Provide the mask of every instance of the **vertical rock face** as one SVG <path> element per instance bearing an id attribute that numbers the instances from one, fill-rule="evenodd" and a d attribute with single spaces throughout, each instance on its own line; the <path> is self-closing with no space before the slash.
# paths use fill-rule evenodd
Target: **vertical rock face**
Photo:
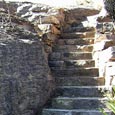
<path id="1" fill-rule="evenodd" d="M 24 31 L 17 31 L 8 33 L 4 33 L 4 31 L 0 30 L 0 115 L 35 115 L 37 111 L 36 110 L 40 111 L 39 110 L 40 106 L 42 106 L 45 102 L 50 93 L 51 89 L 50 81 L 48 81 L 49 67 L 48 69 L 47 61 L 45 58 L 44 51 L 42 45 L 39 40 L 37 36 L 32 34 L 32 33 Z"/>

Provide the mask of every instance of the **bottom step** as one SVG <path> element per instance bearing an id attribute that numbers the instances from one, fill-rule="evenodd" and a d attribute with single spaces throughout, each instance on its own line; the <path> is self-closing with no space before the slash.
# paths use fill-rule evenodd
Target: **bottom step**
<path id="1" fill-rule="evenodd" d="M 103 115 L 100 111 L 96 110 L 80 110 L 82 109 L 76 110 L 71 110 L 57 109 L 44 109 L 42 113 L 42 115 Z M 105 110 L 105 111 L 108 115 L 112 115 L 110 111 L 109 110 Z"/>

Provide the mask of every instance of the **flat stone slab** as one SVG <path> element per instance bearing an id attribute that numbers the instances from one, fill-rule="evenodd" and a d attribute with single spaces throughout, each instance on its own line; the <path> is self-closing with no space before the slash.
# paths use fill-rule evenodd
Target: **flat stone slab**
<path id="1" fill-rule="evenodd" d="M 54 98 L 52 101 L 52 108 L 59 109 L 82 109 L 80 108 L 85 109 L 94 109 L 98 110 L 100 108 L 105 108 L 106 107 L 105 104 L 107 100 L 107 98 L 92 97 L 86 97 L 88 98 L 84 97 L 76 97 L 78 98 L 74 97 L 76 98 L 64 97 L 57 97 L 59 98 Z"/>
<path id="2" fill-rule="evenodd" d="M 104 93 L 107 92 L 106 87 L 104 86 L 61 86 L 57 87 L 55 92 L 57 96 L 70 97 L 104 97 Z"/>
<path id="3" fill-rule="evenodd" d="M 95 28 L 93 27 L 84 27 L 82 26 L 78 27 L 77 24 L 73 24 L 75 25 L 72 25 L 67 28 L 68 27 L 63 27 L 63 31 L 64 33 L 77 32 L 90 32 L 88 31 L 93 32 L 95 31 Z"/>
<path id="4" fill-rule="evenodd" d="M 69 110 L 65 109 L 43 109 L 42 115 L 104 115 L 98 110 L 92 110 L 80 109 L 76 110 L 76 109 Z M 109 115 L 111 115 L 111 112 L 109 110 L 105 110 L 105 112 Z"/>
<path id="5" fill-rule="evenodd" d="M 87 45 L 94 44 L 94 39 L 92 38 L 84 38 L 80 39 L 82 38 L 79 38 L 75 39 L 58 39 L 56 42 L 57 44 L 62 45 Z"/>
<path id="6" fill-rule="evenodd" d="M 87 76 L 81 76 L 83 77 L 79 76 L 77 76 L 73 75 L 75 76 L 70 77 L 72 76 L 67 76 L 63 77 L 59 76 L 61 77 L 55 77 L 55 79 L 57 86 L 99 86 L 97 85 L 101 86 L 104 85 L 105 82 L 103 76 L 102 78 L 98 77 L 90 76 L 91 77 Z"/>
<path id="7" fill-rule="evenodd" d="M 71 33 L 67 34 L 69 33 L 63 33 L 62 32 L 61 37 L 65 39 L 70 39 L 75 38 L 73 39 L 78 38 L 83 38 L 94 37 L 95 36 L 95 32 L 75 32 Z"/>
<path id="8" fill-rule="evenodd" d="M 54 51 L 52 52 L 57 52 L 55 51 L 59 52 L 57 51 L 62 52 L 76 52 L 74 51 L 79 52 L 92 52 L 93 48 L 93 45 L 55 45 L 52 50 Z"/>
<path id="9" fill-rule="evenodd" d="M 98 69 L 98 68 L 93 67 L 85 68 L 80 67 L 82 68 L 65 68 L 67 69 L 55 67 L 51 67 L 52 73 L 56 76 L 74 76 L 72 75 L 81 76 L 92 76 L 90 75 L 94 76 L 98 76 L 98 72 L 99 74 Z"/>
<path id="10" fill-rule="evenodd" d="M 95 65 L 95 61 L 90 59 L 91 60 L 73 60 L 59 61 L 54 60 L 56 61 L 49 61 L 49 66 L 52 67 L 66 68 L 77 67 L 94 67 Z"/>
<path id="11" fill-rule="evenodd" d="M 68 59 L 72 60 L 85 59 L 92 59 L 92 53 L 90 52 L 60 52 L 62 53 L 58 52 L 54 52 L 49 55 L 49 60 L 68 60 Z"/>

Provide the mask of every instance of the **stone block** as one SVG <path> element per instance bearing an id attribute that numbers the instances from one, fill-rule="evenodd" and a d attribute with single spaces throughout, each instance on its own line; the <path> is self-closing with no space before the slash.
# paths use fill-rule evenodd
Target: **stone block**
<path id="1" fill-rule="evenodd" d="M 115 70 L 114 72 L 115 68 L 115 61 L 113 62 L 107 62 L 105 66 L 106 66 L 105 69 L 105 85 L 107 86 L 111 85 L 115 85 Z"/>
<path id="2" fill-rule="evenodd" d="M 101 34 L 102 35 L 97 35 L 95 39 L 94 50 L 95 51 L 100 51 L 108 48 L 109 47 L 114 46 L 115 42 L 115 35 L 111 35 Z"/>
<path id="3" fill-rule="evenodd" d="M 115 60 L 115 46 L 112 46 L 102 51 L 101 52 L 99 58 L 100 61 L 106 62 L 110 60 Z"/>
<path id="4" fill-rule="evenodd" d="M 101 16 L 97 18 L 97 21 L 101 23 L 104 22 L 112 22 L 112 20 L 108 14 L 106 17 L 101 17 Z"/>
<path id="5" fill-rule="evenodd" d="M 103 23 L 98 23 L 96 29 L 97 27 L 97 32 L 100 33 L 105 34 L 109 34 L 107 33 L 112 34 L 114 31 L 114 27 L 113 22 L 105 22 Z"/>

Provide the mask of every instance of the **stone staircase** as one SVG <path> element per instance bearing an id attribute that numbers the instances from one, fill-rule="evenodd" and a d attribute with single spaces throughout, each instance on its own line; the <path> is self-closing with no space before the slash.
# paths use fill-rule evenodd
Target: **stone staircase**
<path id="1" fill-rule="evenodd" d="M 104 77 L 98 77 L 98 68 L 95 67 L 95 62 L 92 58 L 92 53 L 95 33 L 94 28 L 81 27 L 79 28 L 74 28 L 74 31 L 71 31 L 63 33 L 60 38 L 56 41 L 56 45 L 53 47 L 53 51 L 49 56 L 49 64 L 51 68 L 53 76 L 55 77 L 56 84 L 55 97 L 52 99 L 51 106 L 47 108 L 43 109 L 42 115 L 102 115 L 102 114 L 99 110 L 99 108 L 105 108 L 105 103 L 107 99 L 103 96 L 103 91 L 105 91 L 104 81 Z M 111 114 L 108 110 L 104 109 L 109 115 Z"/>

